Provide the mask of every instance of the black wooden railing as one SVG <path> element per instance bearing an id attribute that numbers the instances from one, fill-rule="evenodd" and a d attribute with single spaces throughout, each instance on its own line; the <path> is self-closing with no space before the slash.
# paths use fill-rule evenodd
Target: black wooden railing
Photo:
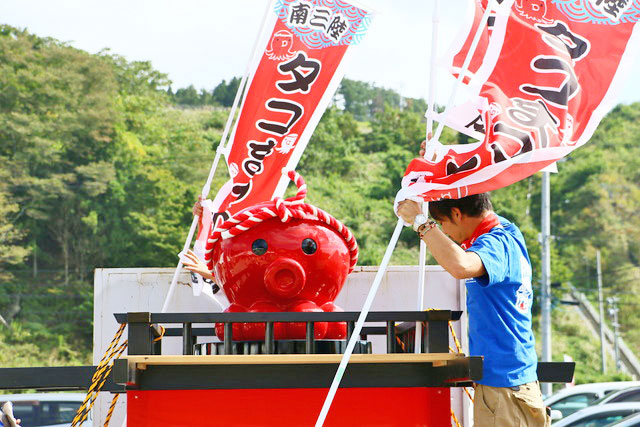
<path id="1" fill-rule="evenodd" d="M 316 322 L 347 322 L 347 341 L 351 336 L 360 312 L 335 312 L 331 313 L 307 312 L 218 313 L 165 313 L 131 312 L 129 313 L 118 313 L 114 315 L 118 323 L 128 323 L 128 340 L 129 344 L 128 355 L 146 355 L 161 354 L 160 341 L 155 340 L 162 330 L 157 324 L 180 324 L 180 328 L 166 328 L 165 336 L 182 336 L 182 348 L 185 355 L 193 354 L 193 348 L 197 336 L 214 336 L 214 327 L 194 328 L 192 324 L 213 324 L 220 323 L 224 324 L 224 354 L 231 354 L 233 341 L 233 323 L 265 323 L 265 335 L 264 340 L 267 354 L 272 354 L 274 349 L 274 324 L 281 322 L 301 322 L 306 323 L 305 353 L 310 354 L 314 353 L 314 331 Z M 449 349 L 449 338 L 448 321 L 453 320 L 460 320 L 461 311 L 441 310 L 430 311 L 400 311 L 370 312 L 366 318 L 366 322 L 385 322 L 387 327 L 364 327 L 359 337 L 364 340 L 369 335 L 386 335 L 387 353 L 397 353 L 396 337 L 399 331 L 408 329 L 395 325 L 401 322 L 412 324 L 422 322 L 425 326 L 423 330 L 423 352 L 436 353 L 447 353 Z"/>

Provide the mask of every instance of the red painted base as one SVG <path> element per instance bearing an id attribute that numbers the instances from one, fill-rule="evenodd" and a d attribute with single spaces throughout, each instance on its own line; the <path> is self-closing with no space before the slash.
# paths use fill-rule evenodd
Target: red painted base
<path id="1" fill-rule="evenodd" d="M 231 390 L 187 390 L 127 391 L 127 425 L 137 427 L 176 426 L 280 426 L 313 426 L 329 389 L 235 389 Z M 414 426 L 439 427 L 450 426 L 450 392 L 448 388 L 341 388 L 337 393 L 324 426 L 401 426 L 405 427 Z"/>

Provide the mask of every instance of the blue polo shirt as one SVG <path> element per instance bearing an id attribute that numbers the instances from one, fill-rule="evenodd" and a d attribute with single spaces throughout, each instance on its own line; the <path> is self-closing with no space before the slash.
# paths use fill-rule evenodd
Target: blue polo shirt
<path id="1" fill-rule="evenodd" d="M 478 238 L 468 250 L 476 253 L 480 256 L 486 271 L 486 275 L 466 280 L 469 327 L 470 355 L 475 356 L 484 356 L 483 379 L 477 383 L 495 387 L 511 387 L 537 380 L 537 356 L 535 350 L 535 341 L 532 330 L 531 311 L 533 296 L 531 281 L 532 274 L 530 261 L 523 236 L 517 226 L 504 218 L 499 217 L 500 224 Z"/>

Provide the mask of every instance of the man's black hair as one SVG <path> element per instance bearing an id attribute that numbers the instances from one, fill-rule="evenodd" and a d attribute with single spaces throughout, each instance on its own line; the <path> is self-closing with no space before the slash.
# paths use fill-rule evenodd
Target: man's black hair
<path id="1" fill-rule="evenodd" d="M 458 199 L 444 199 L 433 202 L 429 202 L 429 214 L 436 220 L 441 220 L 445 218 L 451 219 L 452 218 L 451 214 L 452 208 L 458 208 L 462 214 L 473 217 L 479 217 L 484 211 L 493 209 L 488 192 L 469 196 Z"/>

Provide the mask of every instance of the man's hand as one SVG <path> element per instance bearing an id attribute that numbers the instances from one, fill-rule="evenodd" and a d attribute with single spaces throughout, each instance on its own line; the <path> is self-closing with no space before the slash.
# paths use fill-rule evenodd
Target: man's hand
<path id="1" fill-rule="evenodd" d="M 11 401 L 6 401 L 0 409 L 0 422 L 6 427 L 17 427 L 21 425 L 21 419 L 16 419 L 13 412 L 13 405 Z"/>
<path id="2" fill-rule="evenodd" d="M 413 224 L 417 215 L 422 213 L 421 205 L 413 200 L 405 200 L 398 203 L 397 213 L 406 223 Z"/>
<path id="3" fill-rule="evenodd" d="M 214 277 L 209 270 L 207 265 L 203 261 L 199 259 L 195 253 L 190 250 L 189 249 L 185 255 L 188 259 L 188 261 L 183 261 L 183 265 L 185 269 L 198 274 L 207 279 L 214 280 Z"/>
<path id="4" fill-rule="evenodd" d="M 437 262 L 456 279 L 464 279 L 481 276 L 486 272 L 483 264 L 479 256 L 474 252 L 466 252 L 451 239 L 444 234 L 439 228 L 436 227 L 426 233 L 422 238 L 426 244 L 429 250 Z M 421 213 L 421 204 L 411 200 L 404 200 L 398 204 L 398 215 L 407 223 L 412 225 L 417 215 Z"/>
<path id="5" fill-rule="evenodd" d="M 203 210 L 201 202 L 203 201 L 202 195 L 199 195 L 198 197 L 198 201 L 196 202 L 195 203 L 192 209 L 192 212 L 194 216 L 196 216 L 201 217 L 202 215 Z"/>

